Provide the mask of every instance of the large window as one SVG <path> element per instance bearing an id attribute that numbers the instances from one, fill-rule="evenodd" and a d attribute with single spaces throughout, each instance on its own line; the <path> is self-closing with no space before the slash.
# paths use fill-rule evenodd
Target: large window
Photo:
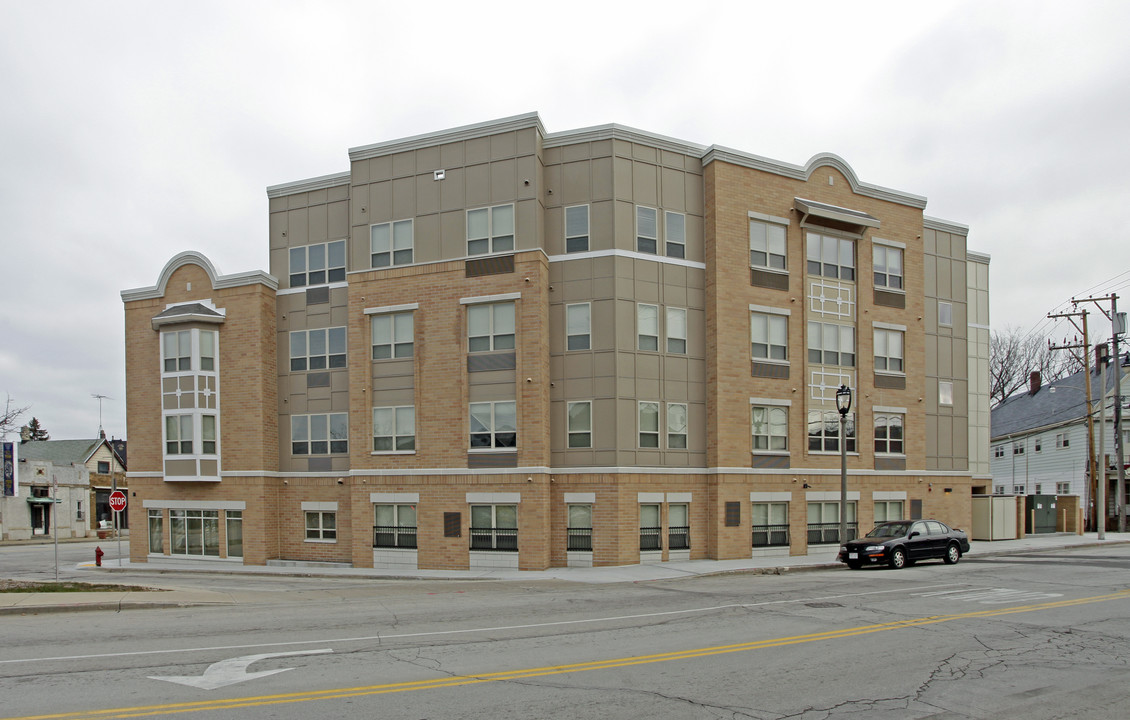
<path id="1" fill-rule="evenodd" d="M 685 227 L 686 223 L 685 215 L 681 213 L 665 211 L 665 256 L 676 258 L 685 258 L 686 234 Z"/>
<path id="2" fill-rule="evenodd" d="M 876 371 L 899 372 L 904 372 L 904 335 L 902 331 L 875 328 L 874 333 L 874 355 L 875 367 Z"/>
<path id="3" fill-rule="evenodd" d="M 667 352 L 674 354 L 687 354 L 687 310 L 682 308 L 668 307 L 666 311 L 666 332 Z"/>
<path id="4" fill-rule="evenodd" d="M 191 371 L 192 365 L 191 331 L 167 332 L 162 334 L 163 364 L 163 371 L 167 373 Z"/>
<path id="5" fill-rule="evenodd" d="M 904 454 L 904 416 L 900 414 L 877 413 L 874 417 L 874 448 L 876 454 Z"/>
<path id="6" fill-rule="evenodd" d="M 219 516 L 217 510 L 169 509 L 170 525 L 171 554 L 195 556 L 219 556 Z"/>
<path id="7" fill-rule="evenodd" d="M 790 542 L 789 537 L 788 502 L 754 502 L 752 506 L 752 547 L 758 547 L 789 546 Z"/>
<path id="8" fill-rule="evenodd" d="M 828 323 L 808 322 L 808 351 L 810 363 L 830 365 L 855 366 L 855 346 L 854 327 Z"/>
<path id="9" fill-rule="evenodd" d="M 902 500 L 876 500 L 874 503 L 874 519 L 877 524 L 882 522 L 904 520 L 903 513 L 904 504 Z"/>
<path id="10" fill-rule="evenodd" d="M 774 451 L 783 452 L 788 450 L 788 407 L 751 405 L 752 448 L 754 452 L 765 451 Z"/>
<path id="11" fill-rule="evenodd" d="M 659 323 L 658 306 L 649 304 L 637 304 L 637 319 L 638 349 L 648 351 L 658 351 Z"/>
<path id="12" fill-rule="evenodd" d="M 786 227 L 783 225 L 755 220 L 750 220 L 750 263 L 752 267 L 765 269 L 786 270 L 787 249 L 786 240 Z"/>
<path id="13" fill-rule="evenodd" d="M 898 248 L 875 244 L 873 248 L 874 280 L 874 285 L 881 288 L 899 290 L 903 289 L 903 250 Z"/>
<path id="14" fill-rule="evenodd" d="M 637 251 L 642 253 L 657 254 L 658 250 L 658 231 L 657 210 L 653 208 L 638 206 L 636 222 L 637 244 Z"/>
<path id="15" fill-rule="evenodd" d="M 402 406 L 398 407 L 381 407 L 373 408 L 373 452 L 410 452 L 415 450 L 415 411 L 414 406 Z"/>
<path id="16" fill-rule="evenodd" d="M 588 504 L 568 504 L 567 509 L 567 551 L 592 551 L 592 506 Z"/>
<path id="17" fill-rule="evenodd" d="M 515 302 L 502 302 L 500 303 L 469 305 L 467 310 L 468 326 L 468 352 L 481 352 L 505 350 L 513 350 L 515 346 Z"/>
<path id="18" fill-rule="evenodd" d="M 333 328 L 296 331 L 290 332 L 290 371 L 320 370 L 331 368 L 346 368 L 346 327 Z"/>
<path id="19" fill-rule="evenodd" d="M 752 311 L 750 315 L 751 319 L 751 353 L 754 360 L 778 360 L 783 361 L 788 359 L 787 347 L 788 343 L 788 316 Z"/>
<path id="20" fill-rule="evenodd" d="M 516 403 L 512 401 L 502 401 L 500 402 L 482 402 L 470 403 L 470 448 L 516 448 Z"/>
<path id="21" fill-rule="evenodd" d="M 565 208 L 565 248 L 567 253 L 584 252 L 589 251 L 589 205 L 579 205 Z"/>
<path id="22" fill-rule="evenodd" d="M 413 263 L 413 219 L 399 221 L 372 225 L 370 229 L 370 237 L 371 267 L 376 268 Z"/>
<path id="23" fill-rule="evenodd" d="M 243 515 L 242 511 L 237 511 L 229 510 L 225 512 L 227 557 L 232 558 L 243 557 Z"/>
<path id="24" fill-rule="evenodd" d="M 148 552 L 151 554 L 163 554 L 163 511 L 160 509 L 151 509 L 148 510 Z"/>
<path id="25" fill-rule="evenodd" d="M 292 454 L 297 456 L 304 455 L 348 454 L 348 413 L 331 414 L 295 415 L 291 417 Z"/>
<path id="26" fill-rule="evenodd" d="M 688 438 L 688 405 L 683 403 L 667 403 L 666 409 L 667 431 L 667 449 L 686 449 Z"/>
<path id="27" fill-rule="evenodd" d="M 566 350 L 590 350 L 591 314 L 591 308 L 590 303 L 566 304 Z"/>
<path id="28" fill-rule="evenodd" d="M 337 536 L 336 511 L 305 511 L 305 538 L 309 541 L 336 542 Z"/>
<path id="29" fill-rule="evenodd" d="M 517 505 L 471 505 L 471 549 L 510 552 L 518 552 Z"/>
<path id="30" fill-rule="evenodd" d="M 409 358 L 413 356 L 414 348 L 414 318 L 412 312 L 379 314 L 371 316 L 372 359 L 376 360 L 396 358 Z"/>
<path id="31" fill-rule="evenodd" d="M 165 455 L 172 455 L 193 454 L 193 415 L 170 415 L 165 417 Z"/>
<path id="32" fill-rule="evenodd" d="M 640 504 L 639 508 L 640 518 L 640 541 L 639 550 L 644 551 L 657 551 L 662 550 L 662 540 L 661 536 L 662 530 L 659 504 Z"/>
<path id="33" fill-rule="evenodd" d="M 413 549 L 417 547 L 417 513 L 416 506 L 411 504 L 375 504 L 375 514 L 373 547 Z"/>
<path id="34" fill-rule="evenodd" d="M 659 448 L 659 402 L 641 401 L 638 405 L 639 427 L 639 448 Z"/>
<path id="35" fill-rule="evenodd" d="M 808 544 L 812 545 L 841 543 L 857 537 L 858 527 L 856 516 L 856 504 L 853 500 L 846 504 L 847 538 L 839 538 L 839 509 L 840 505 L 839 501 L 825 502 L 813 502 L 807 504 L 807 516 Z"/>
<path id="36" fill-rule="evenodd" d="M 668 505 L 668 550 L 682 550 L 690 548 L 689 535 L 689 506 L 684 503 L 673 503 Z"/>
<path id="37" fill-rule="evenodd" d="M 572 448 L 591 448 L 592 421 L 591 402 L 587 401 L 569 402 L 567 406 L 568 424 L 568 438 L 567 447 Z"/>
<path id="38" fill-rule="evenodd" d="M 851 281 L 855 280 L 855 244 L 854 240 L 809 232 L 806 237 L 807 245 L 807 266 L 809 274 Z"/>
<path id="39" fill-rule="evenodd" d="M 467 211 L 467 241 L 468 255 L 508 252 L 513 251 L 515 247 L 514 208 L 511 204 Z"/>
<path id="40" fill-rule="evenodd" d="M 291 287 L 298 287 L 344 281 L 346 262 L 346 240 L 330 242 L 291 248 L 289 252 L 290 270 L 289 278 Z"/>
<path id="41" fill-rule="evenodd" d="M 834 411 L 809 411 L 808 416 L 808 439 L 810 452 L 839 452 L 840 416 L 838 412 Z M 846 452 L 856 452 L 855 413 L 847 413 L 844 429 Z"/>

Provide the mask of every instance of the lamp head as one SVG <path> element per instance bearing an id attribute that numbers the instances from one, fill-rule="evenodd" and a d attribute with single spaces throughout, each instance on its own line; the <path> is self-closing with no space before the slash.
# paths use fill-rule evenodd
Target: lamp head
<path id="1" fill-rule="evenodd" d="M 850 409 L 852 400 L 852 392 L 847 386 L 842 384 L 836 392 L 836 397 L 835 395 L 837 409 L 842 416 L 846 416 Z"/>

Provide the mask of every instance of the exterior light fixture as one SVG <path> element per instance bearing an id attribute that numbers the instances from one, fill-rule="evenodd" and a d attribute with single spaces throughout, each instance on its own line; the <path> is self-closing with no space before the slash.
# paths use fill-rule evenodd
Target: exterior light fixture
<path id="1" fill-rule="evenodd" d="M 841 544 L 848 541 L 847 532 L 847 479 L 846 456 L 846 419 L 852 403 L 852 390 L 842 383 L 835 396 L 836 406 L 840 416 L 840 426 L 839 441 L 841 456 L 841 486 L 839 536 L 839 540 Z"/>

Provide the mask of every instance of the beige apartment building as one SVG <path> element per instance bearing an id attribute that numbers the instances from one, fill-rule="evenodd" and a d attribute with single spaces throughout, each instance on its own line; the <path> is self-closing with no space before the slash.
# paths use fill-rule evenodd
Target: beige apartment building
<path id="1" fill-rule="evenodd" d="M 987 349 L 988 257 L 966 250 L 967 227 L 923 215 L 926 198 L 862 182 L 842 159 L 825 153 L 800 167 L 717 146 L 705 147 L 613 124 L 549 134 L 533 113 L 349 150 L 348 172 L 268 187 L 270 269 L 224 276 L 200 253 L 181 252 L 162 269 L 154 286 L 125 291 L 133 562 L 155 557 L 216 558 L 249 564 L 318 562 L 410 568 L 551 567 L 796 554 L 839 542 L 840 452 L 835 392 L 843 384 L 853 391 L 846 438 L 851 532 L 866 532 L 876 521 L 898 517 L 935 517 L 967 527 L 972 493 L 988 485 Z"/>

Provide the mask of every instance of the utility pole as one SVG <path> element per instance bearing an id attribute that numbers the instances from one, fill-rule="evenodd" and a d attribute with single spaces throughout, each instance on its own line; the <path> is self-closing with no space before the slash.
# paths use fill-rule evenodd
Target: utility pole
<path id="1" fill-rule="evenodd" d="M 1115 364 L 1114 415 L 1114 435 L 1117 469 L 1117 477 L 1115 507 L 1118 520 L 1118 532 L 1126 532 L 1126 487 L 1124 441 L 1121 429 L 1122 383 L 1123 373 L 1119 345 L 1119 336 L 1126 332 L 1126 313 L 1119 314 L 1117 310 L 1117 294 L 1112 293 L 1108 296 L 1072 299 L 1072 304 L 1077 307 L 1079 303 L 1092 302 L 1108 317 L 1112 324 L 1112 354 Z M 1106 312 L 1099 303 L 1110 301 L 1110 314 Z M 1104 404 L 1105 402 L 1105 385 L 1104 387 Z"/>
<path id="2" fill-rule="evenodd" d="M 1085 372 L 1085 386 L 1087 409 L 1086 415 L 1087 421 L 1089 484 L 1088 489 L 1092 507 L 1088 514 L 1094 528 L 1098 527 L 1098 506 L 1096 500 L 1097 481 L 1094 438 L 1094 412 L 1091 387 L 1090 355 L 1087 317 L 1088 311 L 1082 310 L 1070 313 L 1047 314 L 1048 319 L 1067 318 L 1082 332 L 1082 341 L 1077 340 L 1069 345 L 1066 341 L 1058 346 L 1049 342 L 1049 350 L 1070 350 L 1082 349 L 1081 364 Z M 1075 318 L 1081 318 L 1082 326 L 1077 325 Z M 1077 361 L 1081 358 L 1073 352 Z"/>

